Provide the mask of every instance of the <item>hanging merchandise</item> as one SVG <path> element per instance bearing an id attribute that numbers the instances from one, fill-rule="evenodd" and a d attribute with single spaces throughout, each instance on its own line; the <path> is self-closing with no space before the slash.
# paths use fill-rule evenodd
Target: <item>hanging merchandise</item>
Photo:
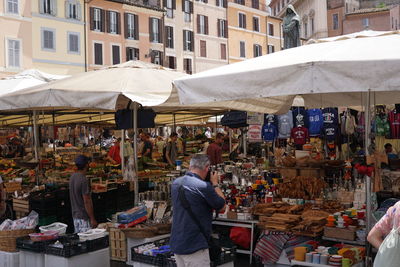
<path id="1" fill-rule="evenodd" d="M 293 139 L 297 149 L 301 150 L 303 145 L 307 143 L 309 140 L 309 134 L 308 129 L 302 126 L 300 126 L 293 128 L 291 131 L 291 139 Z"/>
<path id="2" fill-rule="evenodd" d="M 377 136 L 381 136 L 390 137 L 390 126 L 387 115 L 383 113 L 379 114 L 375 117 L 375 132 Z"/>
<path id="3" fill-rule="evenodd" d="M 357 116 L 357 121 L 358 121 L 356 130 L 357 132 L 358 133 L 362 135 L 365 133 L 365 113 L 363 112 L 359 112 Z"/>
<path id="4" fill-rule="evenodd" d="M 337 140 L 338 130 L 337 126 L 333 125 L 326 125 L 328 126 L 324 126 L 322 130 L 322 136 L 324 136 L 325 140 L 331 142 Z"/>
<path id="5" fill-rule="evenodd" d="M 323 120 L 324 126 L 331 125 L 337 126 L 338 124 L 338 112 L 337 108 L 324 108 L 322 111 Z"/>
<path id="6" fill-rule="evenodd" d="M 278 125 L 279 125 L 278 129 L 279 133 L 278 138 L 282 139 L 286 139 L 290 138 L 291 132 L 292 127 L 293 129 L 293 116 L 292 111 L 289 110 L 288 113 L 287 113 L 283 115 L 278 115 Z"/>
<path id="7" fill-rule="evenodd" d="M 307 115 L 309 123 L 309 132 L 310 136 L 318 136 L 321 134 L 321 130 L 323 125 L 322 111 L 319 109 L 311 109 L 307 110 Z"/>
<path id="8" fill-rule="evenodd" d="M 271 142 L 275 140 L 278 136 L 278 134 L 277 127 L 272 123 L 268 123 L 264 125 L 262 129 L 262 137 L 264 141 Z"/>
<path id="9" fill-rule="evenodd" d="M 309 124 L 307 112 L 304 107 L 294 107 L 292 111 L 293 115 L 293 121 L 296 126 L 300 125 L 308 128 Z"/>
<path id="10" fill-rule="evenodd" d="M 232 128 L 237 128 L 246 127 L 248 126 L 247 119 L 247 112 L 241 111 L 231 111 L 229 112 L 224 114 L 224 115 L 221 120 L 221 124 L 222 126 L 226 126 Z"/>
<path id="11" fill-rule="evenodd" d="M 389 113 L 389 120 L 391 132 L 391 138 L 394 139 L 400 139 L 400 112 L 396 111 L 398 110 L 396 109 L 390 112 Z"/>
<path id="12" fill-rule="evenodd" d="M 264 114 L 264 125 L 270 123 L 272 123 L 277 129 L 278 127 L 278 116 L 273 114 Z"/>
<path id="13" fill-rule="evenodd" d="M 357 126 L 356 121 L 354 116 L 352 116 L 350 112 L 346 111 L 345 114 L 345 128 L 343 133 L 348 134 L 346 135 L 351 135 L 355 133 L 355 130 Z"/>

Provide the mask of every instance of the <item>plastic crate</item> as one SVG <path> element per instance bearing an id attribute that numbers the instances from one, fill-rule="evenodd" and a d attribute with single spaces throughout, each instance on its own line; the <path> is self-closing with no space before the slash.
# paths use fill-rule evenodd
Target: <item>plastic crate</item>
<path id="1" fill-rule="evenodd" d="M 54 242 L 54 240 L 50 241 L 44 241 L 36 242 L 32 241 L 29 237 L 20 237 L 22 238 L 17 238 L 16 243 L 17 248 L 20 249 L 38 253 L 41 253 L 45 251 L 46 246 Z"/>
<path id="2" fill-rule="evenodd" d="M 155 256 L 147 255 L 142 254 L 135 252 L 135 249 L 142 246 L 150 244 L 155 244 L 156 246 L 160 246 L 165 245 L 169 243 L 169 238 L 164 238 L 166 239 L 162 239 L 152 242 L 143 244 L 131 248 L 131 260 L 137 262 L 145 263 L 150 265 L 163 267 L 166 261 L 166 256 L 160 254 Z"/>
<path id="3" fill-rule="evenodd" d="M 91 240 L 87 240 L 86 242 L 87 247 L 87 251 L 90 252 L 106 248 L 109 246 L 109 237 L 107 234 L 106 236 L 99 238 Z"/>
<path id="4" fill-rule="evenodd" d="M 88 252 L 87 247 L 87 242 L 85 241 L 83 242 L 79 241 L 79 237 L 76 235 L 68 235 L 60 237 L 58 241 L 62 244 L 62 246 L 58 246 L 53 243 L 46 246 L 45 251 L 46 254 L 48 254 L 62 257 L 67 258 L 78 255 L 83 254 Z"/>

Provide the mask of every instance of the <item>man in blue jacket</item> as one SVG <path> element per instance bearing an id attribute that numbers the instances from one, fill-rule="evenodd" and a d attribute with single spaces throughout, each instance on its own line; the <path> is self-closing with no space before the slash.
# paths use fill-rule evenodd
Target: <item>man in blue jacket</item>
<path id="1" fill-rule="evenodd" d="M 205 236 L 201 233 L 199 227 L 183 206 L 179 194 L 179 188 L 183 186 L 186 198 L 194 214 L 206 233 L 208 240 L 212 230 L 212 213 L 213 209 L 220 210 L 225 207 L 225 199 L 218 183 L 218 175 L 215 173 L 211 174 L 210 182 L 205 181 L 210 166 L 210 162 L 207 155 L 202 154 L 198 154 L 193 156 L 190 162 L 190 170 L 184 176 L 177 179 L 173 182 L 172 187 L 173 221 L 170 242 L 171 248 L 175 255 L 176 261 L 178 267 L 203 267 L 210 266 L 210 262 L 208 246 L 208 241 Z"/>

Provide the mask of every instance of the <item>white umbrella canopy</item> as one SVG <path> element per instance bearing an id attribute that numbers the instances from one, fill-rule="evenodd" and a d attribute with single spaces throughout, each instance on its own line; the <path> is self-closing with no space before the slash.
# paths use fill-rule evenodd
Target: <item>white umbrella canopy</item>
<path id="1" fill-rule="evenodd" d="M 331 40 L 324 40 L 317 43 L 290 49 L 218 68 L 175 80 L 174 84 L 178 90 L 180 100 L 182 104 L 239 100 L 253 100 L 268 99 L 272 97 L 289 96 L 293 98 L 297 95 L 302 96 L 306 106 L 312 107 L 357 105 L 362 103 L 362 93 L 369 90 L 379 92 L 373 96 L 377 103 L 394 103 L 399 102 L 400 92 L 400 31 L 359 35 L 355 34 Z"/>

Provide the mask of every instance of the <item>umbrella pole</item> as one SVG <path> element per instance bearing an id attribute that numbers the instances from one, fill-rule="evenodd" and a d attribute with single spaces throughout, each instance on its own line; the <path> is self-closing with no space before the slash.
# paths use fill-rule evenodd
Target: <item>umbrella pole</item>
<path id="1" fill-rule="evenodd" d="M 125 130 L 123 129 L 121 130 L 121 134 L 120 151 L 121 163 L 121 167 L 122 175 L 124 175 L 125 163 L 125 156 L 124 158 L 125 150 Z"/>
<path id="2" fill-rule="evenodd" d="M 229 151 L 231 154 L 232 150 L 232 133 L 233 135 L 232 129 L 229 129 L 229 133 L 228 131 L 229 135 Z"/>
<path id="3" fill-rule="evenodd" d="M 38 149 L 38 134 L 37 117 L 36 110 L 34 110 L 33 113 L 33 136 L 34 146 L 35 160 L 37 161 L 39 160 Z"/>
<path id="4" fill-rule="evenodd" d="M 371 126 L 370 117 L 370 99 L 371 91 L 370 88 L 366 94 L 365 108 L 365 143 L 364 141 L 365 147 L 365 153 L 366 157 L 369 156 L 370 136 L 370 124 Z M 366 189 L 366 205 L 367 227 L 367 232 L 368 234 L 372 227 L 371 219 L 372 213 L 371 206 L 371 177 L 366 175 L 365 177 Z M 369 267 L 370 265 L 371 250 L 371 246 L 367 242 L 367 260 L 366 258 L 367 265 L 365 266 Z"/>
<path id="5" fill-rule="evenodd" d="M 52 134 L 53 138 L 53 153 L 54 167 L 56 163 L 56 144 L 55 139 L 56 141 L 55 125 L 55 113 L 53 110 L 52 115 L 52 120 L 53 136 Z"/>
<path id="6" fill-rule="evenodd" d="M 246 135 L 246 131 L 243 127 L 242 133 L 243 143 L 243 151 L 244 157 L 247 157 L 247 140 Z"/>
<path id="7" fill-rule="evenodd" d="M 138 105 L 135 101 L 133 104 L 133 119 L 134 139 L 134 152 L 135 168 L 134 187 L 134 202 L 135 206 L 138 205 L 138 196 L 139 192 L 138 177 L 138 155 L 137 136 L 137 115 Z"/>

